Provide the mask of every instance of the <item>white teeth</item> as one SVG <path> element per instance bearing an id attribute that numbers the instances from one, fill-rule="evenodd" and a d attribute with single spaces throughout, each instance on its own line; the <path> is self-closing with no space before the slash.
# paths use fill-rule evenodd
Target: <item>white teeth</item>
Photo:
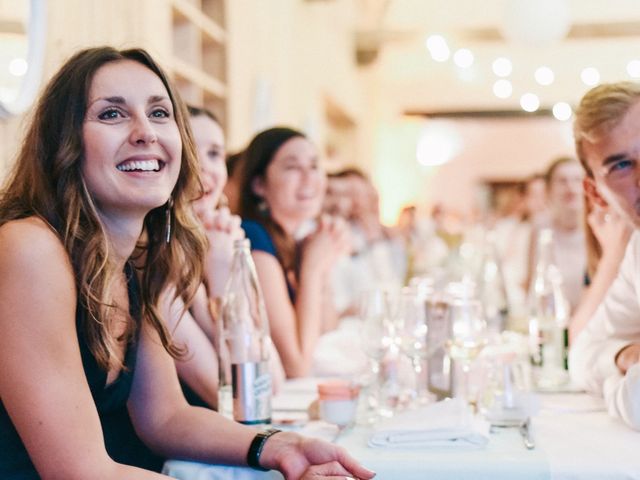
<path id="1" fill-rule="evenodd" d="M 160 166 L 159 162 L 156 158 L 151 160 L 135 161 L 129 161 L 119 164 L 116 168 L 121 171 L 132 171 L 136 170 L 143 171 L 160 171 Z"/>

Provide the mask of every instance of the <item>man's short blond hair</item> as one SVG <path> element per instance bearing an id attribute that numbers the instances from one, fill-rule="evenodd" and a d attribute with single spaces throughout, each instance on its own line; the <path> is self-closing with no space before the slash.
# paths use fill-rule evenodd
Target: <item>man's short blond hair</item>
<path id="1" fill-rule="evenodd" d="M 577 155 L 588 176 L 593 178 L 593 173 L 587 163 L 584 151 L 584 141 L 592 143 L 600 140 L 619 124 L 630 108 L 640 100 L 640 83 L 625 81 L 621 82 L 602 84 L 588 91 L 583 97 L 575 114 L 574 129 L 574 136 Z"/>

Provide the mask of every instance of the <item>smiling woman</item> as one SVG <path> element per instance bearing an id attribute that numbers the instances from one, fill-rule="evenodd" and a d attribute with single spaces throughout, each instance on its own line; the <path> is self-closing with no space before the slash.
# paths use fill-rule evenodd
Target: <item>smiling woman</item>
<path id="1" fill-rule="evenodd" d="M 81 171 L 87 187 L 101 210 L 142 207 L 150 209 L 163 205 L 167 200 L 177 180 L 180 166 L 181 140 L 171 101 L 160 78 L 140 63 L 130 60 L 106 64 L 96 72 L 89 94 L 87 112 L 82 129 L 84 143 L 92 148 L 86 148 Z M 147 90 L 140 89 L 138 85 L 147 85 Z"/>
<path id="2" fill-rule="evenodd" d="M 253 429 L 231 422 L 211 411 L 188 406 L 181 393 L 172 358 L 181 356 L 163 320 L 169 313 L 160 299 L 167 289 L 175 288 L 175 295 L 189 303 L 201 281 L 205 242 L 192 212 L 191 201 L 199 195 L 198 164 L 182 105 L 161 69 L 143 49 L 119 51 L 104 47 L 81 51 L 67 61 L 46 87 L 35 111 L 13 171 L 0 197 L 0 365 L 0 478 L 9 480 L 47 478 L 155 479 L 163 457 L 176 457 L 280 469 L 287 478 L 300 478 L 306 471 L 315 472 L 313 463 L 333 465 L 332 473 L 369 478 L 373 476 L 338 447 L 284 432 L 262 441 Z M 250 447 L 257 436 L 262 448 L 256 453 Z"/>

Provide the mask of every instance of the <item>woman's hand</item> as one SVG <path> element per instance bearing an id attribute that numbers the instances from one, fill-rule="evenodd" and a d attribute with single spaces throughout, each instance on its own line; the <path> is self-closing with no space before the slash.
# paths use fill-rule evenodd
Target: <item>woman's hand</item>
<path id="1" fill-rule="evenodd" d="M 353 477 L 365 480 L 373 478 L 375 473 L 363 467 L 341 447 L 316 439 L 306 438 L 291 432 L 281 432 L 267 439 L 261 458 L 261 464 L 265 467 L 279 470 L 287 480 L 310 480 L 337 477 L 342 480 L 346 477 Z"/>
<path id="2" fill-rule="evenodd" d="M 316 231 L 305 238 L 302 245 L 302 265 L 301 269 L 307 269 L 325 274 L 330 271 L 340 257 L 347 254 L 351 251 L 351 238 L 349 228 L 347 224 L 342 218 L 326 215 L 322 215 L 319 219 Z"/>
<path id="3" fill-rule="evenodd" d="M 325 464 L 310 466 L 303 475 L 300 480 L 345 480 L 355 478 L 348 472 L 347 472 L 341 464 L 337 462 L 331 462 Z"/>
<path id="4" fill-rule="evenodd" d="M 587 221 L 601 247 L 603 256 L 607 256 L 616 255 L 622 258 L 633 229 L 622 217 L 609 208 L 605 208 L 594 206 L 593 211 L 587 216 Z"/>
<path id="5" fill-rule="evenodd" d="M 210 291 L 210 297 L 221 297 L 229 274 L 233 253 L 233 244 L 235 240 L 242 239 L 245 235 L 243 230 L 240 225 L 241 221 L 239 217 L 230 213 L 228 207 L 222 207 L 213 211 L 204 224 L 206 233 L 209 243 L 209 247 L 205 259 L 205 269 Z"/>

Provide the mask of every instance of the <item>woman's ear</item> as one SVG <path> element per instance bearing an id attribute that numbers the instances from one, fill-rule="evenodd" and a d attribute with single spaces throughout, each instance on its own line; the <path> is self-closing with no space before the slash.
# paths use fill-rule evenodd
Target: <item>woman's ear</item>
<path id="1" fill-rule="evenodd" d="M 264 181 L 262 177 L 255 177 L 251 182 L 251 189 L 254 194 L 259 197 L 263 198 L 265 193 L 265 190 Z"/>
<path id="2" fill-rule="evenodd" d="M 598 190 L 596 183 L 594 179 L 590 177 L 585 177 L 583 181 L 583 185 L 584 191 L 586 195 L 592 203 L 599 206 L 604 208 L 608 207 L 608 203 L 606 201 L 602 196 Z"/>

